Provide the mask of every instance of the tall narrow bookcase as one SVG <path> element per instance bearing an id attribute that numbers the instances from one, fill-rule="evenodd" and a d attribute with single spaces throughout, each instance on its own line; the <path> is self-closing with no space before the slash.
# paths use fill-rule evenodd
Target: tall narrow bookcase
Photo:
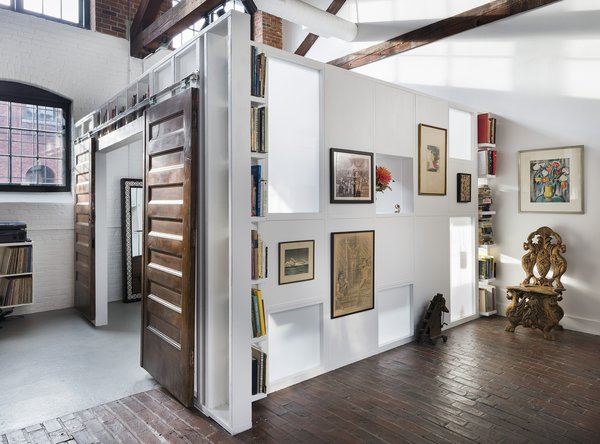
<path id="1" fill-rule="evenodd" d="M 496 275 L 496 261 L 490 250 L 494 247 L 493 217 L 497 213 L 492 209 L 493 197 L 492 183 L 496 175 L 496 118 L 488 113 L 478 114 L 478 202 L 479 212 L 478 241 L 479 247 L 478 252 L 479 260 L 478 264 L 479 282 L 479 313 L 483 316 L 490 316 L 497 313 L 496 298 L 496 287 L 494 283 Z"/>
<path id="2" fill-rule="evenodd" d="M 9 315 L 15 307 L 33 304 L 33 242 L 20 242 L 18 243 L 8 243 L 0 244 L 0 320 Z"/>
<path id="3" fill-rule="evenodd" d="M 268 153 L 267 126 L 267 57 L 257 46 L 251 45 L 251 87 L 250 110 L 250 166 L 251 188 L 250 192 L 251 240 L 251 275 L 252 287 L 250 296 L 251 302 L 252 336 L 251 344 L 252 374 L 252 402 L 265 397 L 267 392 L 267 350 L 268 344 L 266 330 L 267 319 L 264 303 L 262 287 L 268 278 L 268 249 L 262 240 L 261 225 L 267 219 Z"/>

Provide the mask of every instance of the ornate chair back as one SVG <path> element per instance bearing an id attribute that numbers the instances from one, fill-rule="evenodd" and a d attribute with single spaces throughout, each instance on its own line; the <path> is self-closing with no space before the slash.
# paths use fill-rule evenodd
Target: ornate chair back
<path id="1" fill-rule="evenodd" d="M 521 261 L 526 276 L 521 285 L 530 286 L 541 286 L 552 287 L 558 290 L 565 290 L 560 280 L 567 268 L 567 260 L 560 254 L 566 252 L 566 245 L 563 244 L 560 235 L 548 227 L 544 226 L 529 234 L 527 240 L 523 245 L 526 252 Z"/>

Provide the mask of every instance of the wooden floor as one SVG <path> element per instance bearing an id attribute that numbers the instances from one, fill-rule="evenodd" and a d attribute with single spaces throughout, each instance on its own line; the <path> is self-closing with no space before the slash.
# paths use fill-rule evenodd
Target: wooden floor
<path id="1" fill-rule="evenodd" d="M 600 337 L 568 331 L 557 332 L 555 342 L 543 340 L 541 332 L 520 328 L 513 334 L 504 332 L 505 319 L 501 318 L 483 318 L 448 331 L 449 341 L 434 346 L 410 344 L 348 366 L 272 394 L 254 405 L 254 429 L 232 438 L 212 421 L 195 412 L 183 408 L 161 390 L 153 390 L 43 423 L 2 436 L 2 442 L 75 443 L 241 442 L 372 443 L 384 442 L 447 443 L 480 442 L 484 443 L 557 442 L 600 443 Z"/>

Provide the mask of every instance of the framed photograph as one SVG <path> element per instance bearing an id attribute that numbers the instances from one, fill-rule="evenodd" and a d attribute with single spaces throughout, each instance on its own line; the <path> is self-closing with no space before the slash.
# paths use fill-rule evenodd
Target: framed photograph
<path id="1" fill-rule="evenodd" d="M 304 241 L 283 242 L 279 243 L 279 285 L 305 281 L 314 279 L 314 240 L 306 240 Z"/>
<path id="2" fill-rule="evenodd" d="M 583 213 L 583 209 L 583 146 L 553 148 L 519 151 L 519 212 Z"/>
<path id="3" fill-rule="evenodd" d="M 463 173 L 457 173 L 457 202 L 462 203 L 466 203 L 471 202 L 471 174 Z"/>
<path id="4" fill-rule="evenodd" d="M 447 155 L 447 130 L 445 129 L 423 124 L 419 124 L 418 128 L 419 158 L 419 195 L 446 195 Z"/>
<path id="5" fill-rule="evenodd" d="M 330 148 L 330 203 L 374 203 L 373 184 L 373 153 Z"/>
<path id="6" fill-rule="evenodd" d="M 331 233 L 331 315 L 332 319 L 372 309 L 374 308 L 374 253 L 375 231 L 368 231 L 344 232 Z"/>

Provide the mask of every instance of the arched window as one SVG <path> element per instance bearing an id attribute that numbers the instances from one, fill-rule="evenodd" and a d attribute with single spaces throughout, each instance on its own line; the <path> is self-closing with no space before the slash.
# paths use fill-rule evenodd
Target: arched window
<path id="1" fill-rule="evenodd" d="M 0 81 L 0 191 L 70 191 L 70 101 L 66 99 L 42 89 L 14 82 Z"/>

